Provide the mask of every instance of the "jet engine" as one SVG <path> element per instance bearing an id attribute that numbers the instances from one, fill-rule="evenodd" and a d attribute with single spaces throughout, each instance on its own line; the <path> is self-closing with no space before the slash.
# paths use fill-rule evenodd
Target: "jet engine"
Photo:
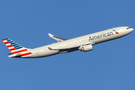
<path id="1" fill-rule="evenodd" d="M 81 51 L 85 51 L 85 52 L 93 50 L 93 48 L 91 44 L 87 45 L 84 45 L 79 47 L 80 52 Z"/>

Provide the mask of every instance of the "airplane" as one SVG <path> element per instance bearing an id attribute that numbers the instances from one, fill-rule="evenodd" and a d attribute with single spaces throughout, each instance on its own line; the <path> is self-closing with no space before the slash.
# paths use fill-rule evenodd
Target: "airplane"
<path id="1" fill-rule="evenodd" d="M 32 49 L 26 48 L 17 43 L 9 38 L 2 39 L 2 40 L 4 43 L 8 48 L 11 52 L 11 54 L 10 52 L 8 58 L 37 58 L 50 56 L 62 53 L 66 53 L 78 50 L 86 52 L 89 51 L 93 50 L 93 45 L 107 41 L 119 38 L 124 36 L 132 32 L 134 29 L 127 26 L 120 26 L 122 27 L 117 27 L 113 28 L 98 32 L 90 34 L 75 38 L 71 39 L 67 39 L 55 36 L 49 33 L 48 34 L 50 37 L 58 41 L 57 43 L 52 43 L 54 44 L 47 45 L 40 47 Z"/>

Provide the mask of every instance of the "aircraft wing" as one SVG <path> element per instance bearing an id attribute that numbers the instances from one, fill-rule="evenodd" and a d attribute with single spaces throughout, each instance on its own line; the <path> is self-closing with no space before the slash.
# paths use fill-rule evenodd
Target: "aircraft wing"
<path id="1" fill-rule="evenodd" d="M 59 42 L 63 42 L 61 41 L 69 40 L 67 39 L 55 36 L 49 33 L 48 34 L 49 36 L 54 39 L 58 41 Z"/>
<path id="2" fill-rule="evenodd" d="M 17 54 L 13 54 L 8 56 L 8 58 L 15 57 L 19 57 L 23 55 L 20 53 Z"/>
<path id="3" fill-rule="evenodd" d="M 49 50 L 53 50 L 62 51 L 67 51 L 73 49 L 77 49 L 81 46 L 77 46 L 75 47 L 66 48 L 58 49 L 54 49 L 50 47 L 48 47 Z"/>
<path id="4" fill-rule="evenodd" d="M 92 43 L 90 42 L 86 42 L 86 43 L 79 45 L 74 45 L 70 47 L 66 48 L 57 49 L 55 48 L 56 49 L 49 47 L 48 48 L 49 50 L 53 50 L 62 51 L 66 51 L 71 50 L 78 49 L 82 46 L 92 45 Z"/>

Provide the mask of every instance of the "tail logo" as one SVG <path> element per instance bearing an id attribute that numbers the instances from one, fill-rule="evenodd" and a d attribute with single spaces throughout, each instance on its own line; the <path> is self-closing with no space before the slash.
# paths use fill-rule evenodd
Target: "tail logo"
<path id="1" fill-rule="evenodd" d="M 28 51 L 28 49 L 22 46 L 9 38 L 4 38 L 6 39 L 2 39 L 2 40 L 11 52 L 12 54 L 16 54 L 21 53 L 22 56 L 26 56 L 32 54 L 32 53 Z"/>

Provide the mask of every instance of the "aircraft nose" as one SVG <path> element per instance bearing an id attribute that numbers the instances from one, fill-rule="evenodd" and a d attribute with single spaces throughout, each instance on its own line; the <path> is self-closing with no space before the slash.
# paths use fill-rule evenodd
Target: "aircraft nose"
<path id="1" fill-rule="evenodd" d="M 129 28 L 128 31 L 131 33 L 134 29 L 133 28 Z"/>
<path id="2" fill-rule="evenodd" d="M 134 29 L 132 28 L 128 29 L 132 32 Z"/>

